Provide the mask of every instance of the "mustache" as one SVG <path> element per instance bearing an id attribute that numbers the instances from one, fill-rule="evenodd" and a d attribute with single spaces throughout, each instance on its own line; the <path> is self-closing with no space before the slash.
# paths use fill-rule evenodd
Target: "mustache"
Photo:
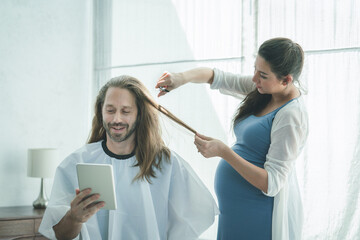
<path id="1" fill-rule="evenodd" d="M 130 125 L 123 123 L 109 123 L 108 126 L 111 127 L 127 127 Z"/>

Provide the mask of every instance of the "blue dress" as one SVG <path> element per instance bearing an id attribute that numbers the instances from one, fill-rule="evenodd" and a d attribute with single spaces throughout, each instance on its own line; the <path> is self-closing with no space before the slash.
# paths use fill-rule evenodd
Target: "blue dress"
<path id="1" fill-rule="evenodd" d="M 252 185 L 246 180 L 223 159 L 221 159 L 217 168 L 215 178 L 215 190 L 218 200 L 220 212 L 218 227 L 218 240 L 252 240 L 270 240 L 272 235 L 272 224 L 273 198 L 266 196 L 257 188 Z M 270 145 L 270 137 L 272 122 L 276 114 L 286 104 L 275 110 L 263 116 L 259 117 L 251 115 L 237 123 L 234 127 L 236 142 L 232 149 L 240 156 L 246 160 L 259 167 L 263 168 Z"/>

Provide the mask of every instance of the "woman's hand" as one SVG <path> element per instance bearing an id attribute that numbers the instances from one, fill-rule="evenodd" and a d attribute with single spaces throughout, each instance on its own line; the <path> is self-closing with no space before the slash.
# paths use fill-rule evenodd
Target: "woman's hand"
<path id="1" fill-rule="evenodd" d="M 205 136 L 198 133 L 195 135 L 195 139 L 194 143 L 196 146 L 198 150 L 203 156 L 207 158 L 214 157 L 219 156 L 217 157 L 222 157 L 224 153 L 228 148 L 222 141 Z"/>
<path id="2" fill-rule="evenodd" d="M 198 68 L 190 69 L 190 70 L 178 73 L 171 73 L 167 72 L 163 73 L 161 77 L 159 79 L 155 87 L 156 88 L 160 88 L 161 91 L 158 95 L 158 97 L 162 96 L 166 94 L 170 91 L 175 89 L 182 85 L 186 84 L 187 83 L 205 83 L 212 84 L 214 77 L 214 73 L 212 69 L 210 68 L 204 67 L 200 67 Z"/>
<path id="3" fill-rule="evenodd" d="M 160 78 L 159 79 L 155 87 L 156 88 L 161 88 L 165 90 L 160 90 L 158 97 L 162 96 L 166 94 L 170 91 L 175 89 L 184 84 L 185 84 L 185 81 L 181 73 L 174 73 L 164 72 Z"/>

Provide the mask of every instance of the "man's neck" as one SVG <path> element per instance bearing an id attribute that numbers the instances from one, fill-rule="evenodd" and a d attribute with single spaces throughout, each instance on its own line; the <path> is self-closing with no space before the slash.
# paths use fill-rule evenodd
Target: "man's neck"
<path id="1" fill-rule="evenodd" d="M 111 152 L 117 155 L 124 155 L 131 154 L 134 150 L 135 147 L 134 138 L 132 137 L 129 138 L 124 141 L 120 142 L 116 142 L 107 136 L 106 146 Z"/>

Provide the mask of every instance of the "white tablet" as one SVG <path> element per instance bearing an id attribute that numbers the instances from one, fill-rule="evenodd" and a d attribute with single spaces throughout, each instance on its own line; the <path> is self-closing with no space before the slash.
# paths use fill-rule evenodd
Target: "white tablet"
<path id="1" fill-rule="evenodd" d="M 77 174 L 79 186 L 80 191 L 87 188 L 91 188 L 92 190 L 91 194 L 97 193 L 100 194 L 99 201 L 105 201 L 105 206 L 101 209 L 114 210 L 117 208 L 116 199 L 113 171 L 112 165 L 108 164 L 96 164 L 80 163 L 76 165 L 77 170 Z"/>

